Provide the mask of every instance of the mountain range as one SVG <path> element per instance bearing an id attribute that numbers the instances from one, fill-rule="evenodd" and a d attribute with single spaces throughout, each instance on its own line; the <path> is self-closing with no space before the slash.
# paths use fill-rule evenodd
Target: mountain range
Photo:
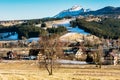
<path id="1" fill-rule="evenodd" d="M 53 17 L 56 18 L 61 18 L 71 16 L 78 16 L 79 14 L 91 11 L 90 9 L 85 9 L 80 6 L 76 5 L 74 6 L 73 7 L 66 10 L 64 10 L 58 14 Z"/>
<path id="2" fill-rule="evenodd" d="M 90 9 L 86 9 L 81 7 L 81 6 L 76 5 L 74 6 L 73 7 L 66 10 L 64 10 L 58 14 L 53 17 L 55 18 L 57 18 L 70 17 L 83 15 L 120 15 L 120 7 L 116 7 L 108 6 L 97 10 L 93 11 Z"/>

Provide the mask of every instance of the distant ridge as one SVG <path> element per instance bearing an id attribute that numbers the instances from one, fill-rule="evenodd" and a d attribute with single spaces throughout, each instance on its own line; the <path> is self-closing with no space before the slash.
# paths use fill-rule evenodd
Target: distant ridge
<path id="1" fill-rule="evenodd" d="M 85 9 L 80 6 L 77 5 L 73 6 L 73 7 L 66 10 L 64 10 L 58 14 L 53 17 L 55 18 L 59 18 L 68 17 L 72 17 L 82 15 L 120 15 L 120 7 L 117 7 L 107 6 L 103 8 L 93 11 L 90 9 Z"/>
<path id="2" fill-rule="evenodd" d="M 92 11 L 84 13 L 85 15 L 87 14 L 91 15 L 89 14 L 96 15 L 102 15 L 115 14 L 120 15 L 120 7 L 116 7 L 108 6 L 103 8 L 102 8 L 95 11 Z"/>

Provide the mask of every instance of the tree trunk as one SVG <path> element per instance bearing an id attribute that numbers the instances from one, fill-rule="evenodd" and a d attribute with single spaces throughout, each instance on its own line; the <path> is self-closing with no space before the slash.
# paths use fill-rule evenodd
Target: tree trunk
<path id="1" fill-rule="evenodd" d="M 53 69 L 53 60 L 52 57 L 50 61 L 52 61 L 50 63 L 51 73 L 48 75 L 52 75 Z"/>
<path id="2" fill-rule="evenodd" d="M 51 61 L 49 62 L 51 64 L 48 64 L 48 61 L 47 63 L 46 59 L 44 59 L 45 61 L 45 67 L 47 70 L 49 74 L 50 75 L 54 74 L 52 73 L 53 71 L 53 62 L 52 58 L 47 60 Z M 48 66 L 50 65 L 50 67 Z"/>

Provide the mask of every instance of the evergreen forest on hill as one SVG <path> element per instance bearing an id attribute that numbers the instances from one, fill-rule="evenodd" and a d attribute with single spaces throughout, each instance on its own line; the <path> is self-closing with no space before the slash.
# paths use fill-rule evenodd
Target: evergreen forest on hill
<path id="1" fill-rule="evenodd" d="M 90 33 L 99 37 L 109 38 L 116 39 L 120 38 L 120 19 L 105 18 L 105 19 L 100 20 L 102 21 L 97 22 L 93 21 L 89 22 L 84 19 L 77 19 L 73 21 L 70 22 L 72 27 L 74 27 L 78 26 L 80 28 L 85 30 L 85 31 Z"/>

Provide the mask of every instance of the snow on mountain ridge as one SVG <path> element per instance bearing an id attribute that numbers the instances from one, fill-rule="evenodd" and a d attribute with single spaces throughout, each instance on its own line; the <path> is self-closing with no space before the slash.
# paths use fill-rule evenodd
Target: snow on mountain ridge
<path id="1" fill-rule="evenodd" d="M 88 12 L 92 10 L 88 9 L 85 9 L 80 6 L 76 5 L 74 6 L 73 7 L 66 10 L 64 10 L 58 14 L 53 17 L 57 18 L 61 18 L 71 16 L 76 16 L 80 15 L 80 13 Z"/>
<path id="2" fill-rule="evenodd" d="M 73 11 L 77 11 L 81 9 L 82 9 L 82 7 L 77 5 L 74 5 L 73 7 L 68 10 Z"/>

